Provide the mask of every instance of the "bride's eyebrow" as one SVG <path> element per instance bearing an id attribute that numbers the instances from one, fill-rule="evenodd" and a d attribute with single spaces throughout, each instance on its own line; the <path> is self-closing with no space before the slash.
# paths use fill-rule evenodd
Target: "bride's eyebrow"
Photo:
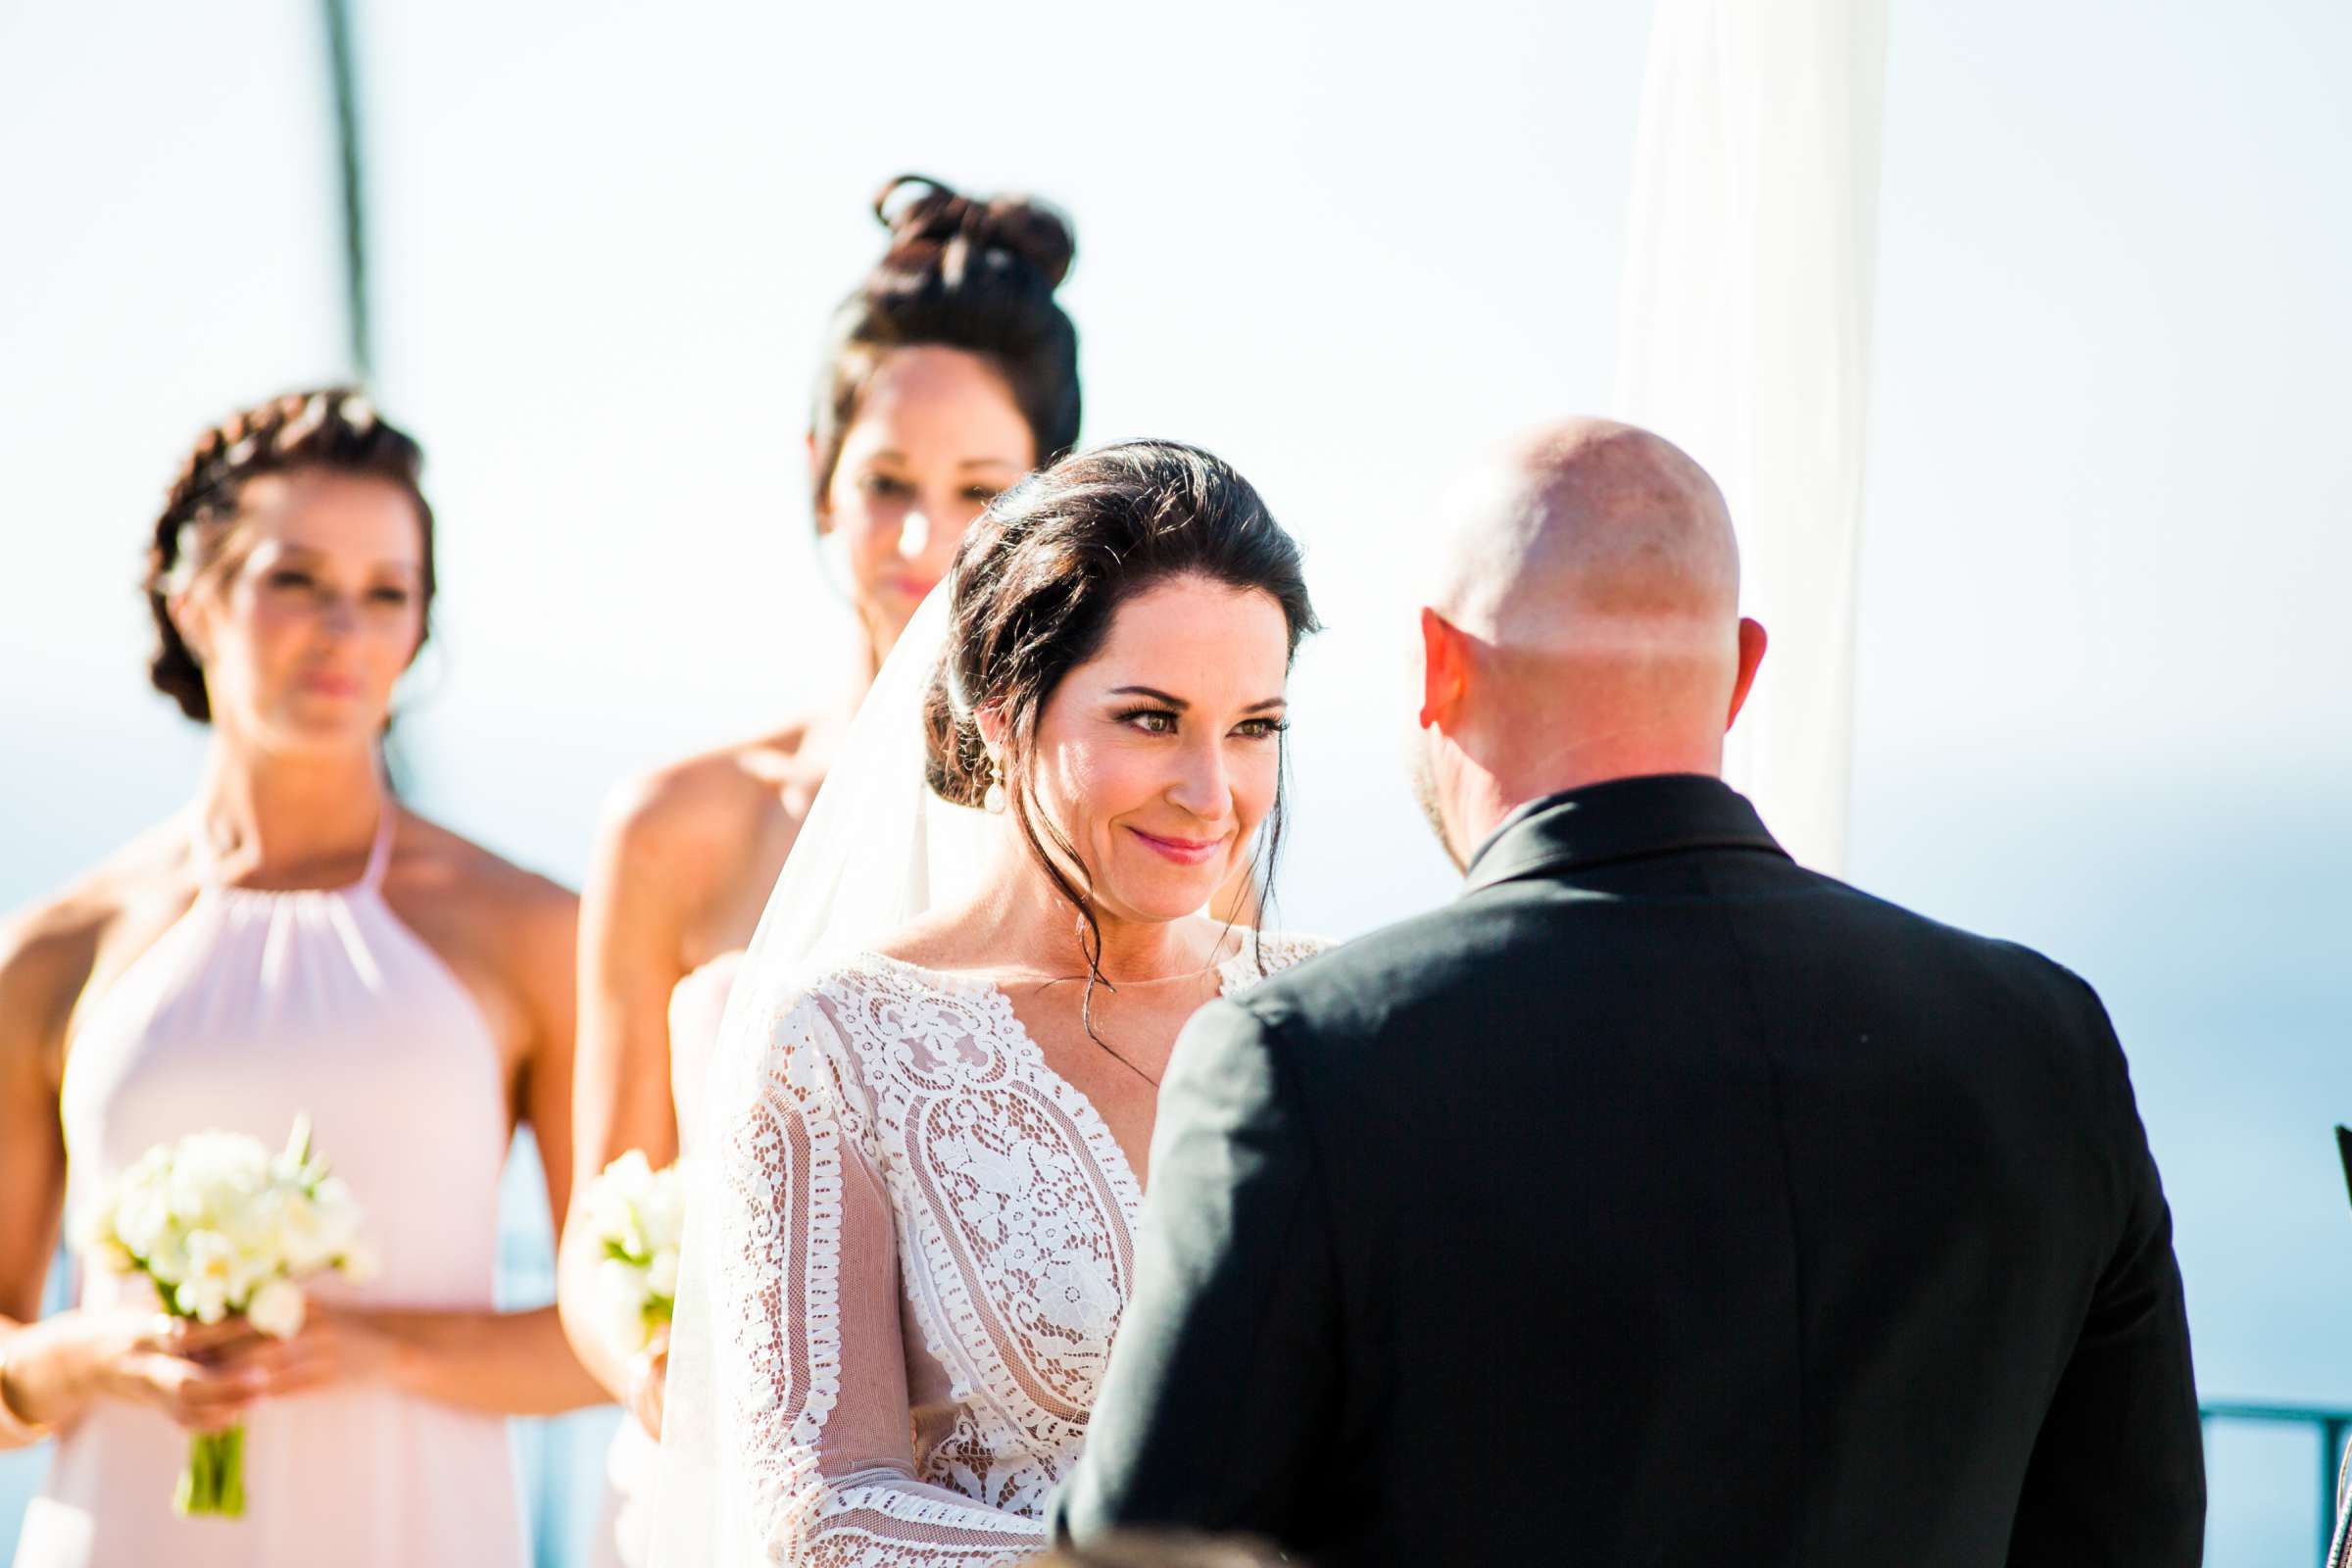
<path id="1" fill-rule="evenodd" d="M 1137 696 L 1161 703 L 1180 712 L 1188 710 L 1191 705 L 1182 699 L 1156 689 L 1144 686 L 1124 686 L 1110 690 L 1109 696 Z M 1287 700 L 1279 696 L 1261 700 L 1247 707 L 1242 711 L 1250 713 L 1287 709 Z"/>

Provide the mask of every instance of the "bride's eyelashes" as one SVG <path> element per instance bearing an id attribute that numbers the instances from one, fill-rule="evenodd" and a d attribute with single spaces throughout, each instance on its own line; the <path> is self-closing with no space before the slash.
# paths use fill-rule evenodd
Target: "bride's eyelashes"
<path id="1" fill-rule="evenodd" d="M 1113 713 L 1114 721 L 1153 735 L 1172 735 L 1178 732 L 1179 715 L 1171 710 L 1155 708 L 1137 708 Z"/>
<path id="2" fill-rule="evenodd" d="M 1114 721 L 1132 726 L 1153 735 L 1172 735 L 1178 732 L 1179 716 L 1174 710 L 1155 708 L 1138 708 L 1113 714 Z M 1246 739 L 1273 739 L 1289 729 L 1289 720 L 1261 717 L 1248 719 L 1236 726 L 1232 733 Z"/>

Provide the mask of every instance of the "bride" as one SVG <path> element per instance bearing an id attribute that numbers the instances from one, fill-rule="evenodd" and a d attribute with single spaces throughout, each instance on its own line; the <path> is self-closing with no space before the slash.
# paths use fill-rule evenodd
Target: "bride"
<path id="1" fill-rule="evenodd" d="M 1044 1500 L 1078 1449 L 1130 1280 L 1157 1086 L 1180 1028 L 1200 1005 L 1304 956 L 1312 948 L 1218 923 L 1201 912 L 1221 884 L 1280 844 L 1286 676 L 1299 640 L 1315 626 L 1297 549 L 1242 475 L 1203 451 L 1140 441 L 1067 457 L 1001 496 L 964 540 L 949 585 L 933 595 L 878 678 L 783 873 L 738 986 L 709 1081 L 671 1357 L 654 1555 L 659 1564 L 765 1561 L 962 1568 L 1018 1560 L 1042 1546 Z"/>

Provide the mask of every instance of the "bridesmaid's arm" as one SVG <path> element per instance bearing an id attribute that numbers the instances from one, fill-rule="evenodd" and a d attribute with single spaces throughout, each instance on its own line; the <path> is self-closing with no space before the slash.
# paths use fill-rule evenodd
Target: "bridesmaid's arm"
<path id="1" fill-rule="evenodd" d="M 635 1148 L 658 1169 L 675 1159 L 680 1144 L 671 1098 L 667 1008 L 670 995 L 684 975 L 679 845 L 669 843 L 668 821 L 686 802 L 674 782 L 659 778 L 622 795 L 601 828 L 582 906 L 578 980 L 578 1048 L 572 1091 L 572 1194 L 576 1194 L 612 1159 Z M 660 1428 L 659 1379 L 654 1361 L 616 1356 L 598 1327 L 595 1275 L 602 1253 L 583 1228 L 566 1220 L 558 1261 L 558 1300 L 574 1353 L 602 1387 L 632 1409 L 651 1432 Z"/>
<path id="2" fill-rule="evenodd" d="M 518 922 L 521 934 L 517 978 L 528 1007 L 533 1042 L 522 1072 L 521 1113 L 533 1131 L 542 1161 L 551 1214 L 559 1224 L 568 1212 L 575 1161 L 573 1118 L 577 952 L 579 904 L 573 894 L 549 884 L 527 922 Z"/>
<path id="3" fill-rule="evenodd" d="M 530 1415 L 605 1402 L 606 1393 L 581 1364 L 565 1337 L 556 1305 L 528 1311 L 499 1315 L 491 1333 L 461 1343 L 445 1334 L 447 1325 L 422 1320 L 393 1327 L 409 1388 L 446 1402 Z M 541 1155 L 550 1214 L 560 1227 L 569 1210 L 575 1157 L 573 1124 L 578 900 L 566 890 L 546 883 L 527 920 L 515 922 L 521 946 L 516 972 L 532 1025 L 532 1048 L 523 1071 L 522 1107 Z M 512 1335 L 512 1347 L 492 1343 Z"/>
<path id="4" fill-rule="evenodd" d="M 0 1209 L 19 1222 L 0 1228 L 0 1447 L 23 1446 L 42 1436 L 32 1423 L 34 1391 L 25 1376 L 35 1358 L 50 1359 L 56 1351 L 42 1346 L 35 1322 L 61 1221 L 66 1168 L 56 1082 L 49 1066 L 56 1030 L 59 958 L 67 958 L 54 933 L 41 932 L 35 920 L 17 920 L 0 933 Z"/>
<path id="5" fill-rule="evenodd" d="M 39 1307 L 62 1218 L 68 1168 L 58 1101 L 68 1020 L 92 972 L 100 934 L 113 914 L 107 899 L 72 895 L 0 924 L 0 1212 L 17 1222 L 0 1228 L 0 1449 L 24 1446 L 74 1423 L 100 1397 L 139 1401 L 190 1430 L 212 1430 L 234 1420 L 261 1392 L 254 1380 L 214 1363 L 212 1352 L 247 1335 L 237 1321 L 208 1329 L 128 1307 L 95 1312 L 73 1308 L 40 1319 Z"/>

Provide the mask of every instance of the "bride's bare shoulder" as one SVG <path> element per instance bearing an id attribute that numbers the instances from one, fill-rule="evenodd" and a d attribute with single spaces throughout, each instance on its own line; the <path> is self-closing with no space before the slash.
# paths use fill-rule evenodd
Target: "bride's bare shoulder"
<path id="1" fill-rule="evenodd" d="M 986 955 L 977 951 L 964 911 L 932 909 L 872 945 L 871 954 L 909 967 L 951 973 L 986 966 Z"/>

